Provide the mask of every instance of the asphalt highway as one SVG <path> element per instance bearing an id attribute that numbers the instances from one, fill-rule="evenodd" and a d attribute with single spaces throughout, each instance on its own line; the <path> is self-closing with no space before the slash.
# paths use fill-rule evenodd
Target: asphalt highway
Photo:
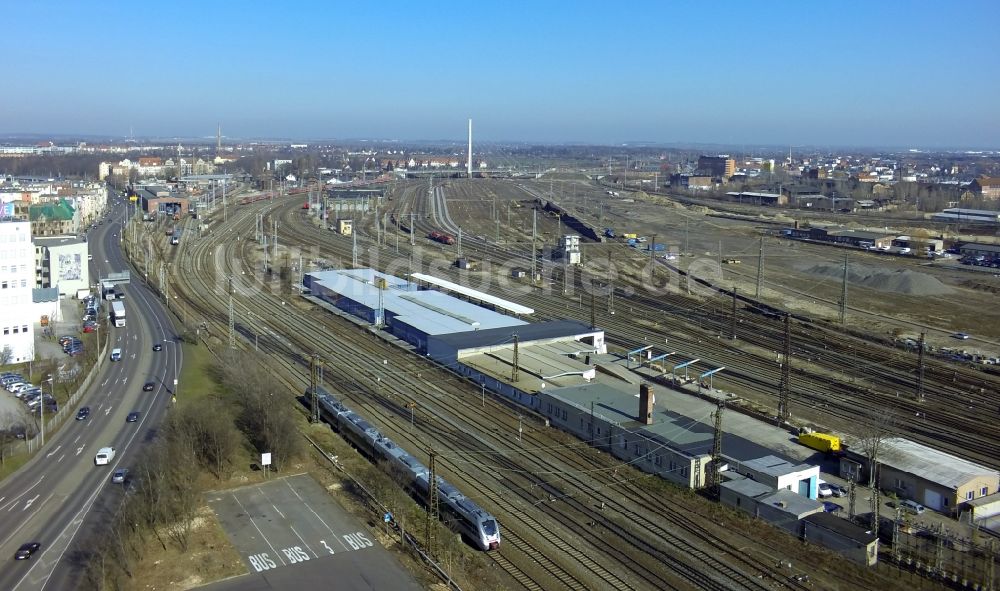
<path id="1" fill-rule="evenodd" d="M 81 558 L 92 533 L 106 522 L 125 494 L 124 486 L 110 482 L 115 468 L 132 466 L 142 446 L 152 440 L 173 396 L 176 376 L 182 364 L 182 351 L 164 307 L 134 272 L 129 285 L 125 286 L 126 327 L 116 328 L 109 323 L 112 345 L 123 350 L 121 362 L 103 359 L 96 379 L 78 405 L 91 407 L 90 418 L 78 421 L 71 417 L 31 461 L 0 484 L 0 560 L 11 561 L 0 572 L 0 590 L 76 589 L 82 570 Z M 120 250 L 124 206 L 116 203 L 104 223 L 89 232 L 92 284 L 100 276 L 129 269 Z M 15 550 L 25 542 L 40 542 L 42 548 L 29 560 L 13 561 Z M 96 466 L 93 459 L 99 448 L 107 446 L 116 448 L 116 456 L 109 465 Z M 138 422 L 126 423 L 126 416 L 133 411 L 141 412 Z M 152 392 L 142 392 L 142 385 L 149 380 L 156 384 Z M 162 351 L 153 352 L 153 343 L 163 343 Z M 106 314 L 111 305 L 105 301 L 101 313 Z"/>

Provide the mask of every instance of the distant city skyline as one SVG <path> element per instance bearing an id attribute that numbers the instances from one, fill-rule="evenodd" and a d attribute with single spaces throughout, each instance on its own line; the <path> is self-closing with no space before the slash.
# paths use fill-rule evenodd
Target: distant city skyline
<path id="1" fill-rule="evenodd" d="M 751 4 L 634 2 L 612 8 L 599 2 L 479 3 L 422 10 L 401 2 L 361 3 L 340 7 L 323 2 L 230 7 L 190 1 L 142 6 L 117 1 L 94 6 L 68 1 L 4 6 L 7 28 L 0 45 L 14 59 L 6 70 L 9 87 L 0 110 L 0 135 L 25 134 L 127 136 L 131 127 L 137 137 L 212 137 L 219 122 L 225 135 L 245 138 L 447 140 L 463 141 L 467 117 L 475 120 L 476 141 L 615 145 L 623 143 L 990 149 L 1000 147 L 999 76 L 1000 39 L 991 30 L 1000 15 L 1000 3 L 970 0 L 947 5 L 922 1 L 847 5 L 824 11 L 792 2 Z"/>

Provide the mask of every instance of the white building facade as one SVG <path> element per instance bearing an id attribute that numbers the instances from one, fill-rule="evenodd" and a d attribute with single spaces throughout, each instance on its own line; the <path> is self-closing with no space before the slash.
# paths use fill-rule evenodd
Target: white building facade
<path id="1" fill-rule="evenodd" d="M 72 236 L 40 238 L 34 239 L 35 266 L 36 274 L 34 286 L 40 288 L 58 287 L 60 297 L 74 297 L 78 290 L 90 289 L 88 256 L 90 247 L 83 239 Z"/>
<path id="2" fill-rule="evenodd" d="M 0 351 L 4 351 L 7 363 L 19 363 L 31 361 L 34 357 L 34 341 L 32 327 L 35 321 L 32 299 L 32 290 L 35 286 L 34 251 L 30 231 L 30 223 L 26 221 L 0 221 Z"/>

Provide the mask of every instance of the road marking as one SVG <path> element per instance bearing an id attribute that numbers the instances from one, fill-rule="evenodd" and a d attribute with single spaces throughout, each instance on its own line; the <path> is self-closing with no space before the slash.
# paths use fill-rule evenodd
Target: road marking
<path id="1" fill-rule="evenodd" d="M 29 509 L 36 499 L 37 500 L 40 496 L 41 495 L 36 495 L 36 496 L 26 501 L 25 508 L 21 510 L 23 511 Z"/>
<path id="2" fill-rule="evenodd" d="M 65 454 L 62 454 L 57 461 L 57 463 L 62 461 L 65 457 Z"/>
<path id="3" fill-rule="evenodd" d="M 15 503 L 22 497 L 27 494 L 30 490 L 37 486 L 44 479 L 45 475 L 43 474 L 36 482 L 19 495 L 10 500 L 6 506 L 0 507 L 0 509 L 9 506 L 12 508 Z"/>
<path id="4" fill-rule="evenodd" d="M 102 387 L 106 386 L 110 378 L 106 378 L 102 383 L 101 385 Z"/>
<path id="5" fill-rule="evenodd" d="M 128 378 L 127 376 L 123 378 L 122 383 L 124 385 L 126 385 L 128 380 Z M 134 359 L 134 355 L 133 353 L 133 357 Z"/>
<path id="6" fill-rule="evenodd" d="M 334 531 L 320 516 L 299 494 L 286 479 L 285 484 L 310 512 L 328 529 L 341 544 L 347 551 L 347 546 Z"/>
<path id="7" fill-rule="evenodd" d="M 105 411 L 106 416 L 109 415 L 112 409 L 113 408 L 109 406 Z"/>
<path id="8" fill-rule="evenodd" d="M 318 554 L 315 552 L 295 529 L 295 528 L 290 525 L 288 526 L 291 530 L 299 539 L 306 548 L 313 554 L 314 558 L 318 558 Z"/>
<path id="9" fill-rule="evenodd" d="M 273 503 L 272 506 L 274 509 L 282 518 L 286 518 L 286 517 Z"/>
<path id="10" fill-rule="evenodd" d="M 73 443 L 76 443 L 82 436 L 83 435 L 78 435 L 73 441 Z"/>
<path id="11" fill-rule="evenodd" d="M 231 493 L 232 498 L 235 500 L 256 530 L 257 530 L 261 537 L 267 544 L 275 555 L 282 561 L 282 566 L 286 565 L 280 554 L 273 546 L 257 525 L 255 521 L 240 501 L 236 495 Z"/>
<path id="12" fill-rule="evenodd" d="M 79 455 L 85 448 L 85 446 L 82 446 L 78 447 L 75 455 Z"/>
<path id="13" fill-rule="evenodd" d="M 50 457 L 56 453 L 60 448 L 61 450 L 61 445 L 58 446 L 47 454 L 46 455 L 47 458 Z"/>

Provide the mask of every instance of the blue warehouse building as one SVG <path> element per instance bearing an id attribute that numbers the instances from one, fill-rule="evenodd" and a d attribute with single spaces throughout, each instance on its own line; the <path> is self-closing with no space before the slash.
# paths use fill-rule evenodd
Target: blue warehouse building
<path id="1" fill-rule="evenodd" d="M 313 295 L 326 301 L 347 313 L 354 315 L 376 325 L 381 325 L 395 336 L 412 345 L 422 352 L 426 352 L 429 337 L 447 334 L 525 326 L 529 323 L 517 318 L 496 312 L 436 290 L 422 289 L 415 283 L 370 269 L 346 269 L 311 273 L 304 277 L 303 284 Z"/>

